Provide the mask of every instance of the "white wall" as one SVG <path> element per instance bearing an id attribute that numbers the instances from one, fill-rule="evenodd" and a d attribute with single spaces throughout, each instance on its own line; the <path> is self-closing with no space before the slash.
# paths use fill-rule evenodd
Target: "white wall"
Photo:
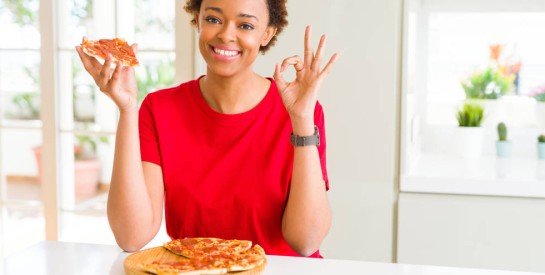
<path id="1" fill-rule="evenodd" d="M 329 77 L 324 84 L 319 98 L 325 110 L 328 146 L 328 166 L 331 188 L 329 195 L 333 210 L 333 224 L 330 232 L 322 247 L 322 252 L 325 257 L 389 262 L 393 260 L 394 213 L 397 185 L 397 154 L 399 83 L 399 61 L 401 37 L 401 16 L 402 0 L 293 0 L 288 2 L 289 26 L 280 36 L 276 46 L 266 55 L 257 59 L 256 70 L 264 75 L 271 76 L 274 70 L 274 64 L 294 54 L 303 55 L 304 28 L 309 23 L 313 28 L 313 40 L 316 47 L 320 34 L 325 33 L 329 36 L 326 51 L 328 58 L 335 51 L 339 53 L 340 57 Z"/>

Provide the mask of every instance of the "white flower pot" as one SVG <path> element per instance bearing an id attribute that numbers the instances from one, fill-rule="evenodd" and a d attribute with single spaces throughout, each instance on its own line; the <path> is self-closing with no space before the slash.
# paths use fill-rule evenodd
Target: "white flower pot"
<path id="1" fill-rule="evenodd" d="M 482 154 L 483 145 L 484 139 L 484 129 L 480 127 L 458 127 L 456 132 L 456 136 L 454 137 L 456 146 L 456 152 L 460 157 L 474 159 L 479 158 Z"/>

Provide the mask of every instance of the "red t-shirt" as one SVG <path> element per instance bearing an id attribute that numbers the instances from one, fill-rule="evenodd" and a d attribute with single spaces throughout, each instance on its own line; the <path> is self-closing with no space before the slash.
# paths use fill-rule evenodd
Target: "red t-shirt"
<path id="1" fill-rule="evenodd" d="M 210 108 L 202 96 L 197 79 L 178 86 L 148 94 L 142 104 L 139 114 L 140 143 L 142 160 L 162 166 L 165 191 L 165 213 L 167 234 L 174 239 L 188 237 L 215 237 L 227 239 L 246 239 L 261 245 L 268 254 L 298 256 L 282 237 L 281 221 L 289 193 L 293 162 L 293 147 L 290 143 L 291 123 L 274 81 L 270 79 L 271 85 L 264 99 L 251 110 L 238 114 L 221 114 Z M 318 147 L 324 181 L 329 189 L 326 167 L 324 120 L 322 106 L 318 102 L 315 109 L 315 123 L 319 129 L 322 144 Z M 321 257 L 318 250 L 312 257 Z"/>

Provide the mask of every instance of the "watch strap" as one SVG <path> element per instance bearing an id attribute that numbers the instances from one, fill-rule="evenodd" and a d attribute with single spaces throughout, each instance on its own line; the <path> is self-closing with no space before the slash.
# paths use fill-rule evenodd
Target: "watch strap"
<path id="1" fill-rule="evenodd" d="M 319 132 L 317 126 L 314 126 L 314 134 L 310 136 L 301 136 L 291 133 L 290 137 L 290 141 L 292 145 L 299 147 L 304 146 L 319 146 L 320 144 L 320 139 Z"/>

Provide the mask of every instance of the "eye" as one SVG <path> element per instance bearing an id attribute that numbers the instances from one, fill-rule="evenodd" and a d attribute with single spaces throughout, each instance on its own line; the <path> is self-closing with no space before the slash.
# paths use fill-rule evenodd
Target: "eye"
<path id="1" fill-rule="evenodd" d="M 219 24 L 220 23 L 219 19 L 218 19 L 214 17 L 208 16 L 210 17 L 206 17 L 205 20 L 206 21 L 209 23 L 215 24 Z"/>
<path id="2" fill-rule="evenodd" d="M 255 27 L 250 24 L 243 24 L 239 26 L 241 27 L 239 28 L 246 30 L 253 30 L 254 28 Z"/>

